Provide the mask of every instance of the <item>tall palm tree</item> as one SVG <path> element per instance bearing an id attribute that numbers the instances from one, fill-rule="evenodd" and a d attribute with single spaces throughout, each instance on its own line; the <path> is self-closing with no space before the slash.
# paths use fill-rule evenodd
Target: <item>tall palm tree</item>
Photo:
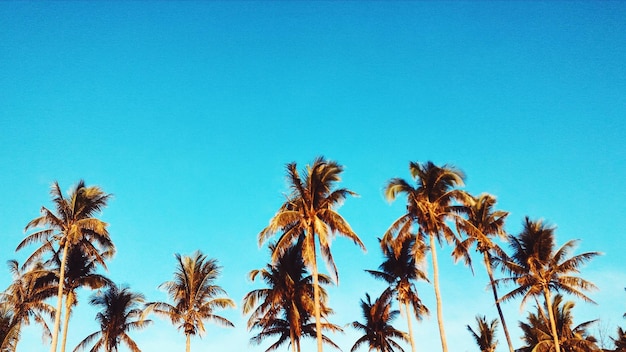
<path id="1" fill-rule="evenodd" d="M 52 248 L 55 243 L 60 250 L 62 247 L 61 263 L 59 274 L 58 296 L 52 336 L 51 352 L 56 352 L 62 307 L 62 302 L 64 290 L 66 263 L 67 255 L 70 248 L 86 241 L 99 246 L 102 252 L 114 253 L 114 247 L 108 233 L 106 223 L 94 217 L 98 213 L 105 207 L 111 195 L 105 193 L 97 186 L 87 187 L 81 179 L 70 192 L 67 198 L 64 197 L 57 182 L 52 183 L 51 192 L 52 200 L 56 208 L 56 212 L 44 207 L 40 208 L 42 215 L 28 223 L 25 230 L 41 227 L 46 227 L 42 230 L 39 230 L 29 235 L 18 245 L 17 251 L 35 242 L 42 242 L 43 244 L 30 258 L 36 258 Z"/>
<path id="2" fill-rule="evenodd" d="M 50 331 L 46 322 L 45 317 L 52 318 L 55 312 L 54 308 L 45 302 L 45 300 L 55 295 L 57 284 L 57 278 L 56 273 L 46 269 L 41 262 L 31 266 L 24 270 L 21 269 L 18 262 L 14 260 L 8 261 L 9 269 L 13 276 L 13 281 L 6 291 L 0 295 L 1 299 L 2 305 L 11 312 L 11 322 L 12 336 L 18 337 L 22 326 L 29 325 L 31 318 L 42 327 L 44 340 L 50 336 Z M 14 341 L 14 349 L 18 341 Z"/>
<path id="3" fill-rule="evenodd" d="M 73 307 L 77 305 L 77 289 L 85 287 L 92 289 L 97 289 L 114 284 L 109 279 L 102 275 L 95 273 L 96 268 L 96 260 L 91 258 L 85 254 L 84 250 L 79 246 L 74 246 L 69 251 L 67 256 L 65 282 L 64 286 L 66 295 L 64 321 L 62 331 L 61 352 L 65 352 L 70 317 Z"/>
<path id="4" fill-rule="evenodd" d="M 541 221 L 532 221 L 526 216 L 523 231 L 517 236 L 509 236 L 509 241 L 512 247 L 513 254 L 502 259 L 503 269 L 512 276 L 495 281 L 497 282 L 513 282 L 518 286 L 500 299 L 503 301 L 522 296 L 522 307 L 530 297 L 544 296 L 555 352 L 560 352 L 559 339 L 553 307 L 551 290 L 561 291 L 571 294 L 588 302 L 594 302 L 581 291 L 586 290 L 597 289 L 593 283 L 573 275 L 579 273 L 579 267 L 599 254 L 598 252 L 588 252 L 568 258 L 569 254 L 577 244 L 577 240 L 570 240 L 556 250 L 554 232 L 555 228 L 544 225 Z"/>
<path id="5" fill-rule="evenodd" d="M 316 327 L 317 347 L 318 352 L 323 352 L 323 347 L 319 277 L 317 262 L 317 246 L 315 242 L 319 242 L 320 251 L 334 279 L 338 281 L 337 269 L 330 250 L 330 242 L 336 233 L 350 239 L 365 251 L 365 246 L 346 221 L 335 209 L 339 205 L 349 196 L 356 193 L 344 188 L 334 188 L 339 180 L 344 167 L 333 161 L 328 161 L 322 157 L 318 157 L 304 172 L 305 176 L 301 177 L 297 170 L 296 163 L 287 164 L 287 174 L 291 192 L 276 214 L 270 221 L 269 225 L 259 233 L 258 238 L 260 246 L 277 232 L 283 232 L 272 255 L 272 261 L 275 262 L 287 249 L 295 244 L 299 238 L 303 236 L 302 254 L 303 260 L 312 271 L 314 294 L 314 311 Z"/>
<path id="6" fill-rule="evenodd" d="M 413 352 L 416 351 L 415 343 L 412 329 L 411 308 L 416 319 L 421 321 L 423 316 L 429 314 L 428 310 L 419 297 L 415 285 L 415 281 L 420 280 L 428 281 L 426 273 L 419 268 L 414 255 L 416 251 L 423 252 L 418 256 L 423 257 L 423 253 L 426 249 L 423 242 L 416 242 L 416 235 L 406 236 L 398 239 L 402 242 L 399 253 L 396 254 L 390 244 L 382 244 L 385 259 L 379 267 L 379 271 L 365 270 L 376 278 L 381 279 L 388 283 L 390 289 L 395 294 L 400 306 L 405 308 L 411 346 Z"/>
<path id="7" fill-rule="evenodd" d="M 430 162 L 423 164 L 410 161 L 409 168 L 412 177 L 416 183 L 416 187 L 411 186 L 408 182 L 400 178 L 392 178 L 385 187 L 385 196 L 391 202 L 400 194 L 407 194 L 407 213 L 399 218 L 392 224 L 383 237 L 382 243 L 394 245 L 396 252 L 401 242 L 396 239 L 411 235 L 415 224 L 419 225 L 418 241 L 423 241 L 428 236 L 433 268 L 433 281 L 436 299 L 438 324 L 443 352 L 447 352 L 447 344 L 443 320 L 443 313 L 439 283 L 439 271 L 435 241 L 441 244 L 444 240 L 449 243 L 453 243 L 460 248 L 461 241 L 446 223 L 450 219 L 461 220 L 458 216 L 459 207 L 454 204 L 458 202 L 466 202 L 469 197 L 465 192 L 455 188 L 463 185 L 464 175 L 462 171 L 446 165 L 439 167 Z M 469 265 L 469 257 L 466 252 L 462 254 Z M 454 254 L 461 253 L 457 250 Z"/>
<path id="8" fill-rule="evenodd" d="M 248 323 L 248 329 L 261 329 L 260 333 L 250 340 L 254 343 L 259 343 L 264 339 L 269 337 L 278 336 L 279 340 L 270 347 L 268 351 L 275 349 L 283 343 L 289 341 L 294 352 L 300 352 L 300 341 L 303 336 L 316 336 L 315 323 L 311 324 L 310 322 L 314 309 L 314 300 L 312 278 L 307 272 L 301 253 L 302 241 L 299 241 L 295 246 L 288 248 L 275 264 L 269 263 L 265 268 L 251 271 L 249 275 L 250 279 L 254 281 L 256 277 L 260 277 L 269 287 L 251 291 L 244 297 L 243 314 L 251 313 Z M 320 294 L 323 318 L 333 312 L 325 305 L 327 296 L 325 289 L 320 286 Z M 327 275 L 319 274 L 319 283 L 328 285 L 332 281 Z M 322 328 L 334 331 L 342 331 L 339 327 L 329 323 L 323 323 Z M 331 345 L 336 346 L 333 342 L 323 336 L 325 342 Z M 271 252 L 275 249 L 274 243 L 269 246 Z"/>
<path id="9" fill-rule="evenodd" d="M 233 300 L 227 297 L 216 297 L 220 295 L 226 295 L 226 291 L 214 283 L 222 271 L 216 259 L 209 259 L 201 251 L 197 251 L 190 256 L 182 256 L 176 253 L 177 266 L 173 280 L 165 282 L 159 286 L 165 289 L 173 303 L 161 302 L 151 302 L 146 305 L 145 314 L 152 312 L 170 319 L 173 325 L 177 325 L 179 330 L 183 331 L 186 337 L 186 351 L 190 352 L 190 337 L 198 334 L 202 336 L 205 332 L 204 321 L 210 321 L 225 326 L 234 327 L 233 323 L 225 318 L 214 313 L 215 308 L 235 307 Z"/>
<path id="10" fill-rule="evenodd" d="M 503 252 L 498 245 L 492 241 L 492 237 L 497 236 L 506 240 L 506 233 L 504 230 L 504 222 L 509 213 L 504 211 L 494 210 L 496 199 L 491 195 L 486 193 L 473 198 L 471 202 L 464 210 L 467 216 L 467 221 L 461 221 L 458 223 L 460 230 L 467 234 L 467 238 L 461 247 L 468 248 L 475 243 L 477 251 L 483 255 L 483 262 L 488 274 L 495 303 L 505 335 L 510 352 L 514 352 L 513 346 L 500 304 L 491 264 L 493 260 L 493 254 L 498 255 Z"/>
<path id="11" fill-rule="evenodd" d="M 495 333 L 497 329 L 499 320 L 495 319 L 489 322 L 485 316 L 476 316 L 476 321 L 478 325 L 477 331 L 474 331 L 470 325 L 467 325 L 467 329 L 475 340 L 481 352 L 495 352 L 498 342 L 495 338 Z"/>
<path id="12" fill-rule="evenodd" d="M 554 313 L 559 338 L 558 343 L 560 349 L 565 352 L 583 352 L 602 351 L 596 344 L 596 339 L 588 333 L 588 327 L 597 320 L 590 321 L 574 326 L 572 311 L 575 304 L 571 301 L 563 302 L 563 297 L 558 293 L 554 298 L 551 309 Z M 537 306 L 537 314 L 529 313 L 528 322 L 520 322 L 520 326 L 523 332 L 523 339 L 526 345 L 518 350 L 520 352 L 545 352 L 556 350 L 555 343 L 552 336 L 550 324 L 542 308 Z"/>
<path id="13" fill-rule="evenodd" d="M 95 352 L 102 350 L 106 352 L 117 352 L 119 344 L 123 343 L 133 352 L 141 352 L 135 341 L 128 335 L 129 330 L 141 329 L 150 324 L 150 320 L 142 319 L 142 311 L 140 307 L 145 300 L 142 294 L 132 292 L 128 287 L 122 287 L 112 284 L 102 293 L 93 295 L 88 303 L 101 308 L 101 311 L 97 313 L 96 320 L 100 325 L 100 330 L 91 334 L 81 341 L 73 351 L 74 352 L 88 348 L 89 345 L 94 343 L 90 351 Z"/>
<path id="14" fill-rule="evenodd" d="M 394 340 L 398 339 L 402 341 L 408 342 L 408 338 L 407 334 L 393 327 L 391 324 L 400 311 L 391 309 L 393 296 L 390 290 L 385 290 L 377 300 L 372 303 L 369 294 L 366 293 L 366 300 L 361 300 L 361 308 L 363 313 L 364 323 L 355 321 L 351 324 L 353 328 L 361 331 L 365 334 L 357 340 L 351 349 L 351 352 L 357 351 L 360 346 L 366 344 L 369 346 L 369 351 L 373 350 L 381 352 L 392 352 L 397 351 L 404 352 L 404 349 Z"/>

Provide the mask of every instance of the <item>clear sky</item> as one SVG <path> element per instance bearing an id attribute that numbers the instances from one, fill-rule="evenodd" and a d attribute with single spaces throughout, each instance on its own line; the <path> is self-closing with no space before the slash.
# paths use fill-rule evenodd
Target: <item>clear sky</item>
<path id="1" fill-rule="evenodd" d="M 347 200 L 340 211 L 368 247 L 367 254 L 340 237 L 332 244 L 340 275 L 339 287 L 329 288 L 334 323 L 344 325 L 361 318 L 358 303 L 367 291 L 376 297 L 384 287 L 362 271 L 377 268 L 382 258 L 376 240 L 404 210 L 404 198 L 390 204 L 383 199 L 382 188 L 391 177 L 409 178 L 408 161 L 455 165 L 467 174 L 466 190 L 475 194 L 487 192 L 497 195 L 499 208 L 510 212 L 507 230 L 516 235 L 525 215 L 557 225 L 557 244 L 576 238 L 582 240 L 576 252 L 600 251 L 605 254 L 583 268 L 582 276 L 596 283 L 601 290 L 589 294 L 599 305 L 578 302 L 574 311 L 577 322 L 601 317 L 610 333 L 625 325 L 626 295 L 624 203 L 626 167 L 626 3 L 618 2 L 115 2 L 0 2 L 0 263 L 13 258 L 23 261 L 33 248 L 14 253 L 28 221 L 38 216 L 41 205 L 50 206 L 49 185 L 56 179 L 66 191 L 81 178 L 115 195 L 100 218 L 108 222 L 118 253 L 109 265 L 109 276 L 154 300 L 168 299 L 156 286 L 172 277 L 175 253 L 190 254 L 198 248 L 224 265 L 220 284 L 238 304 L 238 309 L 222 312 L 237 325 L 233 330 L 210 325 L 206 337 L 192 340 L 192 351 L 263 351 L 267 345 L 250 346 L 240 303 L 245 293 L 262 285 L 248 281 L 247 273 L 269 261 L 268 249 L 257 245 L 256 236 L 280 206 L 286 189 L 284 164 L 295 161 L 302 167 L 321 154 L 346 166 L 342 185 L 361 195 Z M 494 319 L 497 315 L 486 286 L 487 277 L 476 256 L 475 277 L 463 264 L 453 265 L 448 246 L 439 251 L 445 319 L 450 351 L 476 351 L 466 327 L 478 313 Z M 152 327 L 132 334 L 143 351 L 183 350 L 184 336 L 158 317 Z M 414 327 L 420 351 L 439 351 L 432 285 L 421 283 L 417 288 L 434 315 Z M 98 328 L 85 290 L 70 326 L 68 348 Z M 19 348 L 23 351 L 45 351 L 38 328 L 25 329 Z M 515 300 L 504 305 L 516 346 L 520 345 L 517 321 L 526 316 Z M 332 337 L 347 352 L 359 335 L 347 326 L 344 334 Z M 7 269 L 0 271 L 0 286 L 6 287 L 11 280 Z M 506 350 L 502 333 L 500 350 Z"/>

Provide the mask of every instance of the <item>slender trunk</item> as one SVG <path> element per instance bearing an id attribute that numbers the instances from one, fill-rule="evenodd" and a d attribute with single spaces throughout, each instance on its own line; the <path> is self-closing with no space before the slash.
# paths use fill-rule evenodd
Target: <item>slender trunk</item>
<path id="1" fill-rule="evenodd" d="M 559 341 L 554 314 L 552 307 L 551 295 L 549 289 L 546 287 L 544 287 L 544 294 L 550 322 L 551 329 L 555 346 L 555 352 L 560 352 L 560 346 Z"/>
<path id="2" fill-rule="evenodd" d="M 496 306 L 500 319 L 510 352 L 514 352 L 514 350 L 511 339 L 509 333 L 500 304 L 497 293 L 497 289 L 496 287 L 490 262 L 489 254 L 486 250 L 484 253 L 484 260 L 487 271 L 490 281 L 495 302 Z"/>
<path id="3" fill-rule="evenodd" d="M 442 349 L 443 352 L 448 352 L 445 331 L 443 323 L 443 317 L 442 304 L 439 285 L 439 274 L 437 257 L 435 241 L 434 234 L 429 234 L 430 246 L 433 267 L 433 271 L 434 287 L 436 299 L 437 317 Z"/>
<path id="4" fill-rule="evenodd" d="M 17 350 L 17 345 L 19 341 L 19 337 L 21 329 L 21 325 L 16 325 L 15 327 L 16 331 L 15 334 L 16 338 L 14 338 L 13 351 L 14 352 L 18 351 Z M 11 331 L 10 330 L 12 329 L 10 329 L 5 337 L 6 338 Z M 2 347 L 6 347 L 3 345 L 6 343 L 6 339 L 3 343 Z M 7 345 L 10 346 L 10 343 Z"/>
<path id="5" fill-rule="evenodd" d="M 323 352 L 322 339 L 321 314 L 320 299 L 318 272 L 316 261 L 316 255 L 313 256 L 312 270 L 314 294 L 314 309 L 316 329 L 317 347 L 317 352 Z"/>
<path id="6" fill-rule="evenodd" d="M 410 342 L 411 344 L 412 352 L 416 352 L 416 350 L 413 333 L 412 326 L 412 320 L 411 309 L 407 301 L 404 302 L 406 312 L 409 335 Z"/>
<path id="7" fill-rule="evenodd" d="M 62 304 L 63 294 L 65 275 L 66 259 L 69 247 L 69 242 L 65 241 L 61 262 L 59 277 L 57 306 L 56 307 L 54 325 L 52 336 L 51 348 L 50 352 L 56 352 L 58 341 L 58 337 L 60 325 L 60 320 L 62 308 Z"/>
<path id="8" fill-rule="evenodd" d="M 297 352 L 296 348 L 295 339 L 293 328 L 290 328 L 290 340 L 293 352 Z"/>
<path id="9" fill-rule="evenodd" d="M 66 299 L 65 309 L 64 322 L 62 333 L 61 352 L 65 352 L 68 329 L 70 316 L 71 308 L 74 302 L 74 293 L 72 292 L 68 292 Z"/>
<path id="10" fill-rule="evenodd" d="M 190 334 L 186 334 L 186 352 L 190 352 Z"/>

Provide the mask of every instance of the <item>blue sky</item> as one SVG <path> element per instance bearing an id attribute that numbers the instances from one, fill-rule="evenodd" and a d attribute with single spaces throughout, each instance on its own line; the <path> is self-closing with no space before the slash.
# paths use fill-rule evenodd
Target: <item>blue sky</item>
<path id="1" fill-rule="evenodd" d="M 286 187 L 284 165 L 292 160 L 303 166 L 321 154 L 346 166 L 342 185 L 360 194 L 339 209 L 369 249 L 365 255 L 349 241 L 339 238 L 332 244 L 340 275 L 339 287 L 329 288 L 335 323 L 343 325 L 360 318 L 358 303 L 366 292 L 377 296 L 384 287 L 362 272 L 377 267 L 381 259 L 376 240 L 404 210 L 403 199 L 389 205 L 381 190 L 390 177 L 409 178 L 408 161 L 455 165 L 467 173 L 467 190 L 475 194 L 487 192 L 497 195 L 499 208 L 510 212 L 507 231 L 516 234 L 525 215 L 557 225 L 558 244 L 574 238 L 582 239 L 577 253 L 596 250 L 605 253 L 584 268 L 582 274 L 601 288 L 590 294 L 599 306 L 579 302 L 575 310 L 577 321 L 601 318 L 613 333 L 626 309 L 623 226 L 626 165 L 624 138 L 626 134 L 626 4 L 617 2 L 162 2 L 4 2 L 0 4 L 0 218 L 0 261 L 26 258 L 30 250 L 14 253 L 25 226 L 49 202 L 48 189 L 55 179 L 67 190 L 81 178 L 115 195 L 102 215 L 119 250 L 109 267 L 110 278 L 145 294 L 149 300 L 166 300 L 166 295 L 155 287 L 172 276 L 175 253 L 190 254 L 198 248 L 224 265 L 220 283 L 239 305 L 245 293 L 261 285 L 247 281 L 248 271 L 264 266 L 269 258 L 266 247 L 258 248 L 255 238 L 281 204 Z M 473 277 L 468 268 L 451 263 L 449 246 L 440 250 L 444 312 L 450 348 L 454 351 L 476 350 L 465 327 L 477 313 L 496 318 L 483 269 L 477 265 Z M 193 350 L 264 351 L 263 346 L 251 346 L 240 309 L 222 312 L 237 325 L 234 330 L 210 326 L 206 337 L 192 341 Z M 183 349 L 184 335 L 158 318 L 152 327 L 132 335 L 144 351 Z M 96 311 L 86 304 L 89 293 L 84 291 L 70 327 L 69 348 L 98 328 L 92 319 Z M 415 327 L 419 350 L 439 350 L 435 315 Z M 516 320 L 526 317 L 515 301 L 504 305 L 515 343 L 519 346 Z M 37 328 L 25 329 L 20 350 L 43 350 Z M 346 352 L 358 336 L 348 327 L 345 334 L 333 337 Z M 431 285 L 420 284 L 421 296 L 434 313 L 435 306 Z M 11 282 L 7 269 L 0 276 L 2 288 Z"/>

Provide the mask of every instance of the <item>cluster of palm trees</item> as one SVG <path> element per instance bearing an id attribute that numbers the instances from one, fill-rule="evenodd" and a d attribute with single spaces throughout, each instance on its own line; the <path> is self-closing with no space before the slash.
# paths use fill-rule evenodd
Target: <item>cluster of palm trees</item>
<path id="1" fill-rule="evenodd" d="M 571 255 L 578 241 L 569 241 L 560 247 L 556 247 L 554 229 L 540 220 L 525 219 L 519 235 L 506 234 L 504 227 L 508 213 L 495 209 L 496 198 L 488 194 L 473 196 L 462 190 L 465 174 L 451 166 L 412 162 L 408 165 L 412 180 L 393 178 L 385 185 L 385 195 L 390 202 L 401 196 L 406 197 L 406 213 L 393 222 L 379 240 L 384 259 L 377 270 L 366 270 L 375 278 L 385 282 L 388 286 L 374 301 L 368 292 L 360 303 L 364 319 L 348 325 L 362 334 L 350 349 L 355 352 L 362 346 L 381 352 L 404 351 L 401 343 L 408 343 L 416 351 L 413 320 L 419 321 L 430 312 L 420 298 L 417 287 L 419 281 L 430 283 L 424 264 L 430 256 L 437 318 L 442 351 L 448 351 L 439 281 L 437 246 L 451 245 L 453 257 L 472 267 L 470 251 L 474 248 L 481 255 L 488 277 L 499 319 L 489 320 L 484 316 L 477 316 L 478 329 L 466 326 L 482 351 L 496 351 L 495 330 L 502 325 L 509 351 L 554 351 L 559 352 L 602 351 L 588 329 L 594 320 L 574 326 L 572 310 L 575 302 L 564 300 L 561 292 L 592 303 L 585 292 L 596 288 L 592 283 L 577 276 L 580 266 L 599 254 L 595 252 Z M 71 312 L 77 303 L 76 289 L 86 287 L 96 291 L 88 302 L 101 309 L 95 318 L 101 329 L 86 337 L 74 350 L 116 351 L 123 342 L 131 351 L 141 351 L 128 332 L 151 324 L 149 314 L 155 314 L 169 319 L 186 337 L 186 350 L 190 352 L 190 337 L 205 333 L 205 321 L 233 327 L 232 322 L 216 314 L 216 309 L 235 308 L 234 302 L 216 282 L 221 269 L 217 262 L 198 251 L 189 256 L 176 255 L 175 277 L 159 286 L 168 293 L 171 302 L 146 302 L 145 297 L 113 282 L 97 272 L 116 251 L 107 229 L 107 224 L 96 218 L 111 196 L 81 181 L 64 197 L 57 182 L 50 189 L 55 210 L 42 207 L 40 216 L 27 224 L 26 230 L 34 230 L 17 246 L 18 251 L 34 243 L 39 245 L 22 265 L 15 261 L 8 262 L 14 281 L 0 296 L 0 351 L 15 351 L 21 327 L 33 321 L 41 325 L 44 338 L 51 338 L 51 352 L 64 351 Z M 295 163 L 287 164 L 286 171 L 290 190 L 283 204 L 258 236 L 259 246 L 269 241 L 270 261 L 264 268 L 250 271 L 249 278 L 262 280 L 266 288 L 255 289 L 244 296 L 242 311 L 249 316 L 247 328 L 255 333 L 250 342 L 255 345 L 271 339 L 267 352 L 286 346 L 295 352 L 300 352 L 302 338 L 316 339 L 318 352 L 322 352 L 325 345 L 339 349 L 328 335 L 346 329 L 329 321 L 332 312 L 324 285 L 338 284 L 339 277 L 330 246 L 331 240 L 338 235 L 349 239 L 365 251 L 364 244 L 336 208 L 355 192 L 338 186 L 344 168 L 336 162 L 320 157 L 299 171 Z M 527 322 L 520 322 L 524 346 L 515 350 L 500 304 L 520 297 L 522 306 L 530 300 L 536 301 L 536 312 L 529 313 Z M 626 351 L 626 334 L 619 328 L 614 351 Z M 397 330 L 392 324 L 401 312 L 405 315 L 408 332 Z M 496 243 L 495 237 L 510 244 L 509 254 Z M 318 254 L 323 258 L 328 275 L 319 272 Z M 498 287 L 514 287 L 511 291 L 499 296 Z M 499 269 L 504 275 L 496 279 L 493 269 Z M 56 307 L 46 303 L 56 297 Z"/>

